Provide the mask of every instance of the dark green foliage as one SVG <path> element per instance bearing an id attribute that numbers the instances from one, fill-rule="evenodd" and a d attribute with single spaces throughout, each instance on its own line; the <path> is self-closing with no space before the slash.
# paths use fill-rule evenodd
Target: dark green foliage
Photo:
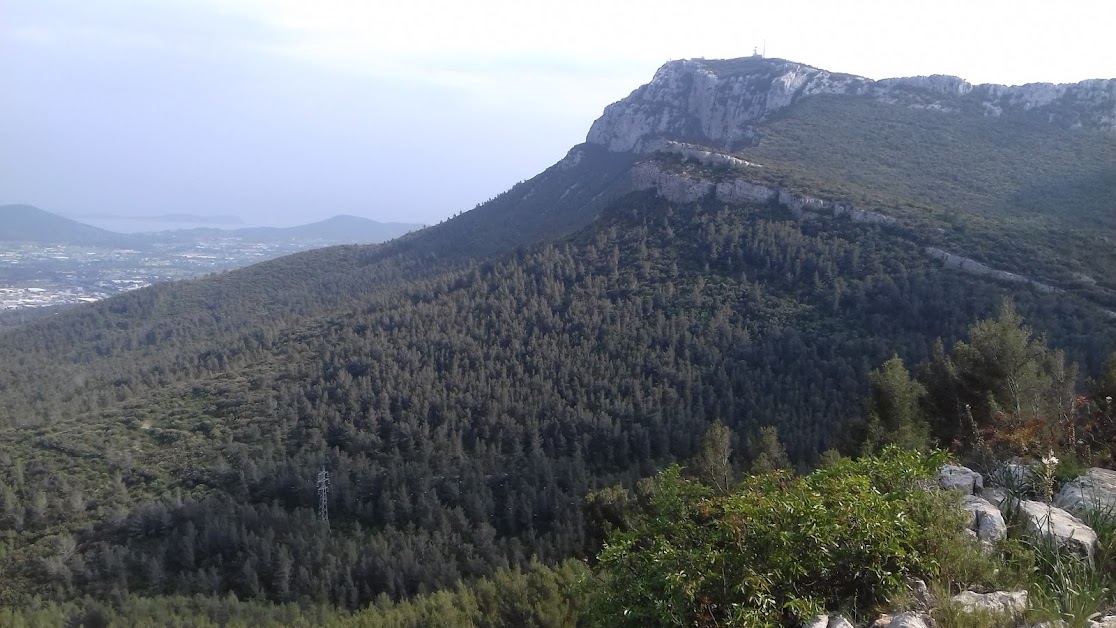
<path id="1" fill-rule="evenodd" d="M 919 382 L 912 380 L 900 357 L 894 356 L 877 369 L 869 373 L 869 405 L 863 445 L 864 453 L 871 454 L 888 445 L 896 445 L 906 448 L 920 450 L 929 447 L 929 425 L 924 416 L 922 403 L 927 391 Z"/>
<path id="2" fill-rule="evenodd" d="M 968 450 L 978 445 L 983 437 L 995 437 L 1005 448 L 1028 447 L 1041 452 L 1056 444 L 1059 427 L 1072 419 L 1075 411 L 1075 389 L 1077 366 L 1067 363 L 1063 351 L 1052 349 L 1025 324 L 1010 301 L 1004 300 L 997 318 L 978 321 L 969 329 L 969 341 L 958 341 L 949 355 L 938 345 L 928 364 L 924 366 L 920 379 L 929 392 L 926 399 L 929 414 L 935 418 L 934 433 L 944 443 Z"/>
<path id="3" fill-rule="evenodd" d="M 709 426 L 704 435 L 697 455 L 688 469 L 697 479 L 713 489 L 716 494 L 725 494 L 735 482 L 735 473 L 732 462 L 732 431 L 719 420 Z"/>
<path id="4" fill-rule="evenodd" d="M 751 473 L 762 474 L 791 469 L 791 462 L 784 445 L 779 439 L 777 427 L 771 426 L 761 427 L 755 444 L 751 467 Z"/>
<path id="5" fill-rule="evenodd" d="M 236 595 L 144 598 L 132 596 L 121 597 L 116 608 L 88 599 L 64 603 L 31 601 L 18 608 L 0 608 L 0 624 L 6 628 L 31 628 L 61 626 L 127 626 L 131 628 L 207 628 L 230 627 L 275 628 L 293 626 L 309 628 L 424 628 L 430 626 L 470 626 L 494 628 L 509 626 L 559 628 L 576 626 L 584 605 L 573 593 L 587 574 L 587 568 L 575 561 L 568 561 L 553 568 L 532 564 L 522 570 L 502 570 L 490 577 L 398 603 L 382 599 L 365 609 L 352 613 L 330 607 L 290 604 L 272 604 L 241 600 Z"/>
<path id="6" fill-rule="evenodd" d="M 823 611 L 840 607 L 865 609 L 903 589 L 906 576 L 934 577 L 939 569 L 938 559 L 945 547 L 960 540 L 961 517 L 951 496 L 926 491 L 924 486 L 943 459 L 890 448 L 880 458 L 842 461 L 809 476 L 796 478 L 780 473 L 749 477 L 725 497 L 714 497 L 707 488 L 683 479 L 675 466 L 658 475 L 644 509 L 631 530 L 613 532 L 599 558 L 599 574 L 593 584 L 592 614 L 597 623 L 611 626 L 794 625 Z"/>
<path id="7" fill-rule="evenodd" d="M 1112 309 L 1116 304 L 1116 250 L 1109 243 L 1116 235 L 1112 199 L 1116 198 L 1116 135 L 1105 131 L 1061 128 L 1046 116 L 1023 113 L 994 117 L 984 115 L 980 101 L 946 102 L 955 111 L 950 113 L 878 101 L 872 97 L 820 96 L 801 100 L 763 125 L 761 144 L 743 152 L 746 158 L 763 163 L 768 179 L 794 189 L 829 198 L 846 198 L 863 207 L 878 207 L 909 222 L 912 233 L 923 242 L 961 253 L 999 268 L 1032 276 L 1090 296 Z"/>
<path id="8" fill-rule="evenodd" d="M 403 598 L 540 559 L 547 562 L 592 554 L 605 531 L 623 526 L 624 508 L 604 508 L 587 527 L 581 498 L 594 490 L 635 481 L 672 462 L 692 459 L 709 424 L 718 419 L 742 437 L 773 427 L 787 454 L 767 442 L 764 466 L 805 466 L 836 443 L 844 419 L 862 409 L 869 371 L 897 352 L 911 363 L 926 358 L 935 338 L 958 339 L 973 319 L 994 312 L 1001 287 L 937 269 L 916 248 L 869 226 L 793 222 L 779 210 L 758 207 L 674 206 L 643 194 L 613 204 L 597 224 L 556 245 L 541 246 L 487 262 L 417 260 L 390 247 L 327 249 L 199 281 L 157 287 L 58 315 L 2 337 L 4 422 L 31 424 L 5 431 L 0 521 L 10 549 L 1 559 L 9 600 L 32 588 L 54 597 L 223 593 L 276 601 L 305 600 L 356 608 L 381 597 Z M 1080 355 L 1112 344 L 1091 308 L 1064 298 L 1024 291 L 1014 294 L 1031 321 Z M 331 471 L 330 537 L 315 522 L 314 476 L 323 461 Z M 74 538 L 74 551 L 62 551 L 52 536 Z M 1074 330 L 1098 329 L 1086 339 Z"/>

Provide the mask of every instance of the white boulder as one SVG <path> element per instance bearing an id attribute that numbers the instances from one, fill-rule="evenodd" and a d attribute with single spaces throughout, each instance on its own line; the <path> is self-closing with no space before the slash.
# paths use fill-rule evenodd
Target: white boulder
<path id="1" fill-rule="evenodd" d="M 951 601 L 967 613 L 982 612 L 1016 615 L 1022 615 L 1028 609 L 1028 594 L 1026 590 L 1012 592 L 1000 591 L 982 594 L 969 591 L 965 591 L 953 597 Z"/>
<path id="2" fill-rule="evenodd" d="M 970 515 L 969 528 L 976 533 L 976 537 L 985 548 L 989 548 L 1007 536 L 1007 526 L 999 509 L 987 500 L 974 495 L 966 495 L 962 506 Z"/>
<path id="3" fill-rule="evenodd" d="M 981 475 L 966 467 L 955 465 L 944 465 L 940 468 L 937 480 L 939 487 L 945 490 L 958 490 L 967 495 L 971 495 L 983 489 L 983 479 Z"/>
<path id="4" fill-rule="evenodd" d="M 1084 515 L 1087 511 L 1098 510 L 1109 513 L 1116 513 L 1116 471 L 1099 468 L 1090 468 L 1085 475 L 1066 483 L 1058 493 L 1055 499 L 1055 505 L 1077 515 Z"/>
<path id="5" fill-rule="evenodd" d="M 1089 526 L 1063 509 L 1037 501 L 1023 500 L 1018 503 L 1026 532 L 1034 538 L 1042 538 L 1092 560 L 1097 542 L 1097 535 Z"/>

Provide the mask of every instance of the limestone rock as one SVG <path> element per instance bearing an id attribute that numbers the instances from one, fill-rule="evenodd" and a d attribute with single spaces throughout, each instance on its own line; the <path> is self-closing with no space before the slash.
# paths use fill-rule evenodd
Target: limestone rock
<path id="1" fill-rule="evenodd" d="M 828 628 L 829 624 L 829 617 L 826 615 L 819 615 L 812 620 L 804 624 L 803 628 Z"/>
<path id="2" fill-rule="evenodd" d="M 908 585 L 911 591 L 912 596 L 921 608 L 926 610 L 932 609 L 936 604 L 936 600 L 924 581 L 918 578 L 909 580 Z"/>
<path id="3" fill-rule="evenodd" d="M 1031 466 L 1017 463 L 1005 463 L 995 470 L 990 476 L 989 480 L 996 485 L 1013 491 L 1022 492 L 1032 489 L 1036 481 L 1035 474 Z"/>
<path id="4" fill-rule="evenodd" d="M 752 58 L 723 61 L 696 59 L 672 61 L 660 67 L 650 82 L 633 91 L 628 97 L 609 106 L 588 132 L 587 141 L 615 152 L 647 153 L 662 138 L 680 138 L 715 149 L 731 151 L 757 142 L 759 122 L 803 99 L 822 94 L 871 96 L 879 102 L 954 115 L 961 110 L 975 108 L 992 117 L 1008 112 L 1034 112 L 1045 121 L 1068 127 L 1080 126 L 1116 131 L 1116 79 L 1096 79 L 1073 84 L 1033 84 L 1020 86 L 974 85 L 960 78 L 942 75 L 871 80 L 863 77 L 831 72 L 781 59 Z"/>
<path id="5" fill-rule="evenodd" d="M 958 490 L 967 495 L 971 495 L 983 488 L 983 479 L 981 475 L 966 467 L 955 465 L 943 465 L 939 471 L 937 480 L 939 487 L 945 490 Z"/>
<path id="6" fill-rule="evenodd" d="M 1047 539 L 1091 560 L 1097 543 L 1096 533 L 1086 524 L 1063 509 L 1037 501 L 1023 500 L 1019 504 L 1026 532 L 1033 537 Z"/>
<path id="7" fill-rule="evenodd" d="M 1090 622 L 1090 628 L 1116 628 L 1116 615 L 1111 615 L 1102 617 Z"/>
<path id="8" fill-rule="evenodd" d="M 1085 475 L 1065 484 L 1055 498 L 1054 504 L 1077 515 L 1082 515 L 1091 510 L 1099 510 L 1103 512 L 1116 512 L 1116 471 L 1098 468 L 1090 468 Z"/>
<path id="9" fill-rule="evenodd" d="M 828 628 L 855 628 L 848 620 L 840 616 L 830 618 Z"/>
<path id="10" fill-rule="evenodd" d="M 1014 615 L 1021 615 L 1028 609 L 1028 594 L 1026 590 L 1011 592 L 1000 591 L 984 594 L 977 593 L 970 591 L 966 591 L 953 597 L 951 601 L 965 611 L 970 613 L 984 611 L 995 613 L 1002 613 Z"/>
<path id="11" fill-rule="evenodd" d="M 996 486 L 986 486 L 981 493 L 981 497 L 982 497 L 998 509 L 1002 509 L 1004 502 L 1008 501 L 1010 495 L 1006 489 Z"/>
<path id="12" fill-rule="evenodd" d="M 999 509 L 983 498 L 973 495 L 967 495 L 962 507 L 971 514 L 970 527 L 984 546 L 989 548 L 1007 536 L 1007 526 Z"/>
<path id="13" fill-rule="evenodd" d="M 929 619 L 924 614 L 915 612 L 905 612 L 893 616 L 889 615 L 885 615 L 871 624 L 871 628 L 928 628 L 930 624 Z"/>

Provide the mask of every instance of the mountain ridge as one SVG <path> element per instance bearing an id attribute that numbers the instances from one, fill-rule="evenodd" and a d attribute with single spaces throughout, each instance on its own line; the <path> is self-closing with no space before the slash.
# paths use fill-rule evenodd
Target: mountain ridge
<path id="1" fill-rule="evenodd" d="M 882 101 L 901 99 L 906 105 L 946 111 L 949 106 L 933 96 L 961 99 L 980 108 L 985 115 L 997 116 L 1017 110 L 1048 113 L 1052 120 L 1069 127 L 1082 126 L 1116 132 L 1116 79 L 1094 79 L 1068 84 L 1033 83 L 1020 86 L 989 84 L 974 85 L 958 77 L 937 75 L 881 79 L 877 81 L 855 75 L 831 72 L 791 61 L 756 57 L 731 60 L 688 59 L 672 61 L 660 67 L 651 81 L 605 109 L 604 114 L 591 126 L 586 142 L 604 145 L 614 152 L 641 152 L 642 142 L 670 134 L 673 139 L 692 140 L 731 151 L 756 142 L 754 125 L 804 98 L 821 94 L 868 95 Z"/>
<path id="2" fill-rule="evenodd" d="M 142 247 L 150 244 L 153 240 L 188 237 L 233 236 L 262 241 L 297 238 L 318 239 L 334 244 L 376 244 L 422 228 L 424 225 L 390 222 L 381 222 L 363 217 L 340 214 L 318 221 L 290 227 L 240 227 L 234 228 L 200 227 L 127 233 L 120 233 L 91 225 L 29 205 L 13 204 L 0 206 L 0 241 L 9 240 L 46 244 L 61 243 L 97 246 Z"/>
<path id="3" fill-rule="evenodd" d="M 81 244 L 127 248 L 141 245 L 142 241 L 134 236 L 108 231 L 25 204 L 0 205 L 0 241 L 28 241 L 46 244 Z"/>

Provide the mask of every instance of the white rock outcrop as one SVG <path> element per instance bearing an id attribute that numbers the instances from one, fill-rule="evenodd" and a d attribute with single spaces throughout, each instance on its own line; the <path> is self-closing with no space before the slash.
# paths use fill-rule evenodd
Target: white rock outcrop
<path id="1" fill-rule="evenodd" d="M 1089 511 L 1098 510 L 1104 513 L 1116 513 L 1116 471 L 1099 468 L 1090 468 L 1085 475 L 1066 483 L 1057 494 L 1054 504 L 1059 507 L 1080 516 Z"/>
<path id="2" fill-rule="evenodd" d="M 939 470 L 937 481 L 939 487 L 945 490 L 957 490 L 966 495 L 971 495 L 983 489 L 983 477 L 978 473 L 966 467 L 957 465 L 944 465 Z"/>
<path id="3" fill-rule="evenodd" d="M 1028 594 L 1026 590 L 1011 592 L 1000 591 L 984 594 L 966 591 L 954 596 L 951 601 L 967 613 L 981 612 L 988 612 L 1015 615 L 1022 615 L 1028 609 Z"/>
<path id="4" fill-rule="evenodd" d="M 1116 79 L 1095 79 L 1073 84 L 973 85 L 961 78 L 941 75 L 873 80 L 862 77 L 831 72 L 781 59 L 754 59 L 711 61 L 700 59 L 672 61 L 660 67 L 650 82 L 634 90 L 629 96 L 607 107 L 588 133 L 587 142 L 602 145 L 614 152 L 649 152 L 660 138 L 680 139 L 727 150 L 756 141 L 756 123 L 804 98 L 822 94 L 869 95 L 884 103 L 943 112 L 943 116 L 959 111 L 966 102 L 991 116 L 999 116 L 1008 111 L 1039 112 L 1050 122 L 1116 131 Z"/>
<path id="5" fill-rule="evenodd" d="M 871 626 L 873 628 L 928 628 L 931 623 L 926 615 L 916 612 L 904 612 L 896 615 L 886 615 L 876 620 Z"/>
<path id="6" fill-rule="evenodd" d="M 1004 519 L 999 509 L 987 500 L 974 495 L 967 495 L 962 506 L 970 515 L 969 529 L 974 531 L 977 539 L 981 542 L 982 546 L 989 550 L 998 542 L 1007 536 L 1007 527 Z"/>
<path id="7" fill-rule="evenodd" d="M 1033 537 L 1045 539 L 1088 559 L 1092 560 L 1097 542 L 1097 535 L 1089 526 L 1063 509 L 1039 501 L 1021 500 L 1019 506 L 1026 532 Z"/>

